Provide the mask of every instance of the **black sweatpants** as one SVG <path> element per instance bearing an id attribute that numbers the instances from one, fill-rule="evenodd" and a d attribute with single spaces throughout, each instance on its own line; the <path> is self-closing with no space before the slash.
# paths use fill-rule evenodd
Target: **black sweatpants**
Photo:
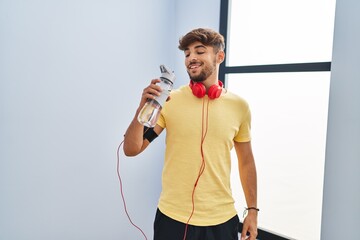
<path id="1" fill-rule="evenodd" d="M 238 240 L 239 220 L 238 216 L 236 214 L 234 217 L 227 221 L 221 224 L 212 226 L 200 226 L 188 225 L 186 237 L 186 240 Z M 186 228 L 186 224 L 175 220 L 169 217 L 162 213 L 157 208 L 154 224 L 154 240 L 183 240 Z"/>

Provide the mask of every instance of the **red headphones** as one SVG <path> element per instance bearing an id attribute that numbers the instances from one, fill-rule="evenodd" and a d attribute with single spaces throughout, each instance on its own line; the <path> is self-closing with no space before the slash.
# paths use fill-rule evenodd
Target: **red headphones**
<path id="1" fill-rule="evenodd" d="M 192 92 L 196 97 L 201 98 L 205 96 L 206 94 L 206 89 L 204 85 L 200 82 L 195 82 L 191 80 L 189 85 L 192 90 Z M 218 81 L 218 85 L 216 84 L 212 85 L 208 90 L 207 94 L 210 99 L 215 99 L 221 96 L 223 84 L 221 81 Z"/>

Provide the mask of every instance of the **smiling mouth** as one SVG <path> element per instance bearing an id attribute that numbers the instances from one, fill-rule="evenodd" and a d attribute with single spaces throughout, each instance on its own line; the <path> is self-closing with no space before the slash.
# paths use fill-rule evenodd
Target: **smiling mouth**
<path id="1" fill-rule="evenodd" d="M 195 69 L 199 68 L 202 64 L 198 62 L 196 63 L 191 63 L 188 65 L 188 69 L 192 70 Z"/>

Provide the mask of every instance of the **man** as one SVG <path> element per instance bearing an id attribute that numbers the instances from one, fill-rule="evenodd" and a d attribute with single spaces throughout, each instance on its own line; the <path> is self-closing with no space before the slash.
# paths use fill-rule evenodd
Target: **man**
<path id="1" fill-rule="evenodd" d="M 191 31 L 179 40 L 179 49 L 185 52 L 185 66 L 191 80 L 189 85 L 183 86 L 171 92 L 171 98 L 165 103 L 156 126 L 145 131 L 143 126 L 137 121 L 137 115 L 147 100 L 160 95 L 161 89 L 157 84 L 160 79 L 153 79 L 148 87 L 144 89 L 138 109 L 134 118 L 126 132 L 124 143 L 124 153 L 128 156 L 134 156 L 142 152 L 149 144 L 157 136 L 166 128 L 166 144 L 165 159 L 162 177 L 162 190 L 154 223 L 154 240 L 229 240 L 238 239 L 238 229 L 239 219 L 235 209 L 230 186 L 230 150 L 235 147 L 238 160 L 240 178 L 248 207 L 247 215 L 244 221 L 241 239 L 245 239 L 248 233 L 250 240 L 255 240 L 257 235 L 257 184 L 256 169 L 251 147 L 250 126 L 250 110 L 245 100 L 222 88 L 222 83 L 218 80 L 219 66 L 224 60 L 225 55 L 224 50 L 225 45 L 223 36 L 213 30 L 199 28 Z"/>

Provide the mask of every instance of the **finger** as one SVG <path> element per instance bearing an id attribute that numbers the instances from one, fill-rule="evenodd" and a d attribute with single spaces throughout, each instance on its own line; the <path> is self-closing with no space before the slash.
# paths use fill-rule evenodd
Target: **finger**
<path id="1" fill-rule="evenodd" d="M 162 91 L 161 87 L 155 84 L 157 82 L 153 81 L 155 82 L 152 81 L 152 83 L 150 85 L 143 89 L 143 95 L 142 93 L 143 98 L 151 98 L 151 99 L 155 97 L 153 96 L 157 96 L 161 95 L 161 91 Z"/>
<path id="2" fill-rule="evenodd" d="M 161 81 L 160 79 L 152 79 L 151 82 L 151 84 L 155 84 Z"/>
<path id="3" fill-rule="evenodd" d="M 147 87 L 150 92 L 153 93 L 154 93 L 154 89 L 156 93 L 157 92 L 161 93 L 162 89 L 157 83 L 161 82 L 160 81 L 159 79 L 154 79 L 150 82 L 152 83 Z"/>
<path id="4" fill-rule="evenodd" d="M 143 98 L 148 98 L 152 99 L 161 94 L 159 91 L 159 90 L 156 89 L 151 87 L 148 87 L 143 90 L 143 95 L 142 93 Z"/>
<path id="5" fill-rule="evenodd" d="M 250 235 L 249 240 L 256 240 L 257 235 L 257 231 L 250 231 Z"/>
<path id="6" fill-rule="evenodd" d="M 241 240 L 244 240 L 248 238 L 246 238 L 247 236 L 246 232 L 247 233 L 246 229 L 243 228 L 241 235 Z"/>

